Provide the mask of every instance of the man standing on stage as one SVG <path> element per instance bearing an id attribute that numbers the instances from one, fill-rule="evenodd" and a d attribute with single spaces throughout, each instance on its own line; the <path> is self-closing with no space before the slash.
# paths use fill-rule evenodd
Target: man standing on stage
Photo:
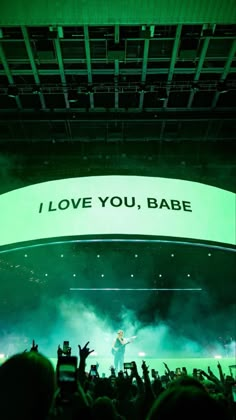
<path id="1" fill-rule="evenodd" d="M 112 353 L 114 356 L 114 365 L 116 374 L 118 374 L 118 372 L 124 369 L 123 365 L 124 363 L 124 359 L 125 347 L 128 342 L 124 337 L 124 332 L 123 330 L 119 330 L 117 333 L 117 336 L 115 340 L 114 341 L 112 349 Z"/>

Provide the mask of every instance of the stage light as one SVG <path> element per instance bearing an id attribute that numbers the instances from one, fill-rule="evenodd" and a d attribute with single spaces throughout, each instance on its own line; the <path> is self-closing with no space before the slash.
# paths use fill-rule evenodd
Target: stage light
<path id="1" fill-rule="evenodd" d="M 101 274 L 101 277 L 104 277 L 104 274 Z"/>
<path id="2" fill-rule="evenodd" d="M 140 84 L 139 89 L 138 87 L 138 92 L 141 93 L 146 93 L 147 91 L 147 86 L 146 88 L 145 84 Z"/>
<path id="3" fill-rule="evenodd" d="M 188 273 L 187 276 L 188 277 L 192 276 Z"/>
<path id="4" fill-rule="evenodd" d="M 5 354 L 1 354 L 0 352 L 0 359 L 4 359 L 5 358 Z"/>
<path id="5" fill-rule="evenodd" d="M 94 87 L 92 85 L 88 85 L 86 89 L 85 94 L 89 95 L 90 94 L 94 93 Z"/>
<path id="6" fill-rule="evenodd" d="M 69 91 L 68 96 L 68 100 L 70 103 L 74 103 L 78 101 L 78 95 L 76 91 Z"/>
<path id="7" fill-rule="evenodd" d="M 202 291 L 202 288 L 78 288 L 70 287 L 69 290 L 72 291 L 142 291 L 140 292 L 148 291 L 146 292 L 155 291 Z M 102 275 L 100 276 L 105 276 L 103 275 Z"/>
<path id="8" fill-rule="evenodd" d="M 76 277 L 76 274 L 74 272 L 73 277 Z"/>
<path id="9" fill-rule="evenodd" d="M 64 256 L 64 254 L 61 254 L 61 258 L 65 257 Z"/>
<path id="10" fill-rule="evenodd" d="M 7 97 L 16 98 L 14 97 L 18 96 L 18 90 L 16 86 L 11 86 L 11 84 L 8 88 L 7 94 L 9 96 Z"/>
<path id="11" fill-rule="evenodd" d="M 135 254 L 134 257 L 137 258 L 138 258 L 138 254 Z"/>
<path id="12" fill-rule="evenodd" d="M 208 253 L 209 258 L 212 254 L 210 253 Z"/>
<path id="13" fill-rule="evenodd" d="M 173 258 L 175 256 L 172 252 L 171 257 Z"/>
<path id="14" fill-rule="evenodd" d="M 41 89 L 40 86 L 36 86 L 32 88 L 32 93 L 35 95 L 39 95 L 41 93 Z"/>
<path id="15" fill-rule="evenodd" d="M 46 278 L 48 275 L 46 272 L 45 274 Z"/>
<path id="16" fill-rule="evenodd" d="M 29 256 L 26 254 L 23 256 L 26 258 Z"/>
<path id="17" fill-rule="evenodd" d="M 132 277 L 134 277 L 134 274 L 129 275 Z"/>
<path id="18" fill-rule="evenodd" d="M 219 82 L 219 84 L 217 86 L 217 91 L 220 93 L 227 93 L 228 91 L 228 89 L 225 82 Z"/>
<path id="19" fill-rule="evenodd" d="M 97 254 L 97 258 L 100 258 L 100 254 Z"/>
<path id="20" fill-rule="evenodd" d="M 193 82 L 191 86 L 191 87 L 195 92 L 200 90 L 200 86 L 198 82 Z"/>
<path id="21" fill-rule="evenodd" d="M 162 101 L 166 100 L 168 97 L 167 91 L 166 88 L 160 88 L 157 93 L 158 99 Z"/>
<path id="22" fill-rule="evenodd" d="M 162 277 L 162 274 L 159 274 L 159 277 Z"/>
<path id="23" fill-rule="evenodd" d="M 139 351 L 138 356 L 142 357 L 146 356 L 146 353 L 144 352 L 140 352 Z"/>
<path id="24" fill-rule="evenodd" d="M 217 359 L 222 359 L 222 356 L 220 355 L 215 355 L 214 358 Z"/>

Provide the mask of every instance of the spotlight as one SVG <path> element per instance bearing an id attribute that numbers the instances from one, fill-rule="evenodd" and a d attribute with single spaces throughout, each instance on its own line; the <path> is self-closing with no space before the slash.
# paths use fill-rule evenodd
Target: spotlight
<path id="1" fill-rule="evenodd" d="M 40 86 L 36 86 L 32 88 L 32 92 L 35 96 L 36 95 L 41 93 L 41 89 Z"/>
<path id="2" fill-rule="evenodd" d="M 12 85 L 8 87 L 8 89 L 7 93 L 8 97 L 15 98 L 17 95 L 18 97 L 18 90 L 16 86 L 12 86 Z"/>
<path id="3" fill-rule="evenodd" d="M 69 91 L 68 96 L 68 100 L 70 103 L 74 103 L 78 101 L 78 95 L 76 91 Z"/>
<path id="4" fill-rule="evenodd" d="M 138 92 L 141 93 L 146 93 L 147 91 L 147 87 L 143 84 L 141 84 L 138 89 Z"/>
<path id="5" fill-rule="evenodd" d="M 192 90 L 196 91 L 195 92 L 200 90 L 200 86 L 198 82 L 193 82 L 191 86 Z"/>
<path id="6" fill-rule="evenodd" d="M 86 89 L 85 94 L 89 95 L 90 94 L 94 93 L 94 87 L 92 85 L 88 85 Z"/>
<path id="7" fill-rule="evenodd" d="M 220 93 L 227 93 L 228 91 L 228 89 L 225 82 L 219 82 L 219 84 L 217 86 L 217 91 Z"/>
<path id="8" fill-rule="evenodd" d="M 164 88 L 160 88 L 157 93 L 158 97 L 159 100 L 163 101 L 167 99 L 168 97 L 167 90 Z"/>

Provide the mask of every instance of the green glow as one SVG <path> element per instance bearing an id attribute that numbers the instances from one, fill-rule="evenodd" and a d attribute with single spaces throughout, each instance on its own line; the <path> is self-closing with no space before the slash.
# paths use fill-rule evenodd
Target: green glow
<path id="1" fill-rule="evenodd" d="M 0 246 L 25 242 L 50 239 L 54 242 L 56 238 L 72 237 L 76 238 L 88 235 L 95 239 L 100 235 L 109 235 L 110 239 L 116 235 L 125 235 L 131 239 L 136 235 L 143 237 L 147 236 L 176 238 L 191 239 L 199 242 L 204 241 L 209 241 L 232 245 L 236 245 L 235 209 L 236 197 L 234 193 L 214 187 L 198 183 L 174 179 L 134 176 L 98 176 L 89 177 L 65 179 L 41 183 L 12 191 L 0 196 Z"/>
<path id="2" fill-rule="evenodd" d="M 202 291 L 202 288 L 71 288 L 68 290 L 73 291 Z"/>
<path id="3" fill-rule="evenodd" d="M 234 0 L 215 0 L 211 2 L 204 0 L 167 0 L 149 0 L 146 2 L 139 0 L 132 1 L 122 0 L 110 2 L 93 0 L 81 2 L 57 0 L 55 8 L 55 2 L 46 0 L 14 0 L 14 2 L 2 2 L 0 21 L 0 25 L 25 25 L 32 26 L 32 24 L 40 26 L 45 25 L 81 25 L 88 24 L 101 26 L 114 24 L 127 25 L 128 21 L 130 25 L 151 24 L 168 25 L 177 23 L 194 24 L 212 23 L 226 24 L 235 23 L 235 14 L 234 12 L 235 4 Z"/>

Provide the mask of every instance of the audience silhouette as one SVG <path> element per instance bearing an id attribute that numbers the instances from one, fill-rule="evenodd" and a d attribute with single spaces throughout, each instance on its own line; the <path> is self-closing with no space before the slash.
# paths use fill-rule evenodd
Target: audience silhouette
<path id="1" fill-rule="evenodd" d="M 178 417 L 182 420 L 193 419 L 236 420 L 234 393 L 236 382 L 232 375 L 225 375 L 219 362 L 217 366 L 219 375 L 215 375 L 209 366 L 208 372 L 195 368 L 190 375 L 185 368 L 177 368 L 175 372 L 170 370 L 164 361 L 165 375 L 161 376 L 153 369 L 151 376 L 144 360 L 139 370 L 134 360 L 131 364 L 131 368 L 118 372 L 112 367 L 109 377 L 100 377 L 98 368 L 96 375 L 86 371 L 86 360 L 93 350 L 88 349 L 89 341 L 82 347 L 78 344 L 78 357 L 58 354 L 58 362 L 55 370 L 49 359 L 38 351 L 38 346 L 33 340 L 32 349 L 15 355 L 6 360 L 0 367 L 0 420 L 74 420 L 78 419 L 95 420 L 105 419 L 118 420 L 166 420 Z"/>

